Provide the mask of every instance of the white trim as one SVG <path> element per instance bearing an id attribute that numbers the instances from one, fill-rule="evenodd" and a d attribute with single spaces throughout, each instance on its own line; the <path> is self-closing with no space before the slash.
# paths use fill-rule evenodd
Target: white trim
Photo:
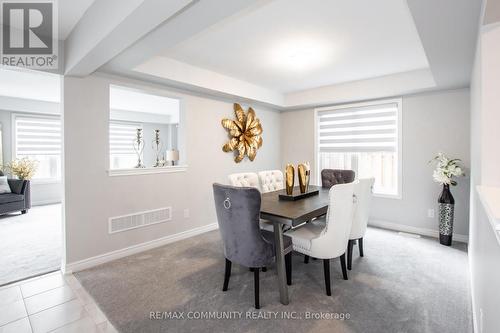
<path id="1" fill-rule="evenodd" d="M 410 233 L 417 234 L 430 237 L 437 238 L 439 237 L 439 231 L 432 229 L 409 226 L 401 224 L 385 221 L 379 220 L 375 220 L 369 219 L 368 225 L 385 229 Z M 453 233 L 453 239 L 460 242 L 468 243 L 469 236 Z"/>
<path id="2" fill-rule="evenodd" d="M 469 261 L 469 272 L 470 284 L 471 300 L 473 325 L 474 331 L 472 332 L 480 332 L 479 329 L 479 324 L 476 311 L 478 311 L 475 298 L 474 279 L 472 272 L 472 256 L 468 255 Z"/>
<path id="3" fill-rule="evenodd" d="M 403 185 L 402 187 L 403 179 L 403 115 L 403 100 L 402 96 L 397 98 L 381 99 L 356 103 L 352 103 L 316 108 L 314 110 L 314 157 L 316 166 L 315 166 L 317 174 L 317 180 L 318 184 L 321 184 L 321 178 L 320 174 L 321 172 L 319 164 L 319 154 L 318 117 L 318 113 L 322 111 L 335 110 L 340 110 L 350 108 L 363 107 L 384 104 L 389 104 L 393 103 L 397 104 L 398 111 L 397 114 L 397 141 L 398 152 L 397 179 L 398 183 L 397 190 L 397 194 L 374 193 L 374 196 L 389 199 L 394 199 L 401 200 L 403 196 Z"/>
<path id="4" fill-rule="evenodd" d="M 496 238 L 498 243 L 500 244 L 500 187 L 482 186 L 480 185 L 475 187 L 480 201 L 485 212 L 494 234 Z"/>
<path id="5" fill-rule="evenodd" d="M 157 239 L 106 253 L 75 262 L 69 263 L 62 267 L 63 274 L 69 274 L 96 266 L 102 264 L 138 253 L 152 249 L 195 236 L 214 230 L 218 229 L 218 224 L 216 223 L 211 224 L 170 235 Z"/>
<path id="6" fill-rule="evenodd" d="M 109 176 L 121 176 L 142 175 L 153 174 L 166 173 L 170 173 L 183 172 L 187 171 L 188 165 L 176 165 L 178 166 L 155 167 L 142 168 L 120 169 L 111 169 L 107 171 Z"/>

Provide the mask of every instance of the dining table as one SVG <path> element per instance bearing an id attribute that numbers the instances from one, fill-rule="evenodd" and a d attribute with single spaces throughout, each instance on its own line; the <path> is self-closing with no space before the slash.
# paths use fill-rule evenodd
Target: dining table
<path id="1" fill-rule="evenodd" d="M 288 289 L 286 281 L 285 262 L 283 235 L 283 226 L 295 227 L 327 213 L 329 201 L 329 189 L 318 186 L 310 185 L 307 192 L 310 192 L 318 190 L 318 194 L 295 200 L 286 200 L 280 199 L 280 194 L 286 194 L 286 189 L 261 194 L 261 204 L 260 217 L 273 223 L 275 242 L 276 261 L 278 276 L 280 298 L 280 302 L 285 305 L 289 304 Z M 294 187 L 294 193 L 299 193 L 299 187 Z"/>

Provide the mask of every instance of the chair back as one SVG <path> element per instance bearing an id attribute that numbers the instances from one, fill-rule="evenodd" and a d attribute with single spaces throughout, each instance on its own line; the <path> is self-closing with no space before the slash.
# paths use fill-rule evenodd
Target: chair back
<path id="1" fill-rule="evenodd" d="M 260 218 L 261 196 L 260 192 L 256 189 L 251 187 L 237 187 L 218 184 L 213 184 L 215 205 L 218 222 L 224 248 L 224 254 L 226 258 L 232 262 L 248 267 L 262 267 L 270 264 L 274 259 L 273 245 L 265 241 L 262 236 L 259 225 Z"/>
<path id="2" fill-rule="evenodd" d="M 323 169 L 321 172 L 322 188 L 330 188 L 335 185 L 339 184 L 352 183 L 355 178 L 355 172 L 351 170 L 329 169 Z"/>
<path id="3" fill-rule="evenodd" d="M 228 177 L 230 185 L 237 187 L 252 187 L 258 189 L 260 192 L 259 179 L 256 173 L 252 173 L 248 172 L 250 173 L 238 173 L 230 174 Z"/>
<path id="4" fill-rule="evenodd" d="M 282 171 L 278 170 L 268 170 L 257 173 L 260 181 L 260 188 L 263 193 L 275 191 L 280 190 L 284 188 L 284 179 Z"/>
<path id="5" fill-rule="evenodd" d="M 350 235 L 350 239 L 358 239 L 364 237 L 367 227 L 367 223 L 369 218 L 372 196 L 372 191 L 375 178 L 367 178 L 365 179 L 359 179 L 354 188 L 355 202 L 354 214 L 352 226 Z"/>
<path id="6" fill-rule="evenodd" d="M 339 184 L 330 188 L 329 195 L 329 205 L 326 220 L 326 225 L 321 234 L 318 238 L 312 240 L 311 249 L 320 259 L 335 258 L 345 253 L 350 235 L 353 213 L 354 189 L 355 183 L 349 183 L 345 184 Z"/>

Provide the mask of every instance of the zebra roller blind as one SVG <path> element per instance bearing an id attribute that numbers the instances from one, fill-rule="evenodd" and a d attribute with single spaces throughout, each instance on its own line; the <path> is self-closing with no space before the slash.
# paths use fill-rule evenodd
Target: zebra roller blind
<path id="1" fill-rule="evenodd" d="M 25 156 L 56 155 L 61 155 L 61 123 L 60 118 L 54 117 L 41 117 L 15 116 L 15 130 L 16 156 L 21 157 Z"/>
<path id="2" fill-rule="evenodd" d="M 383 104 L 357 107 L 351 107 L 332 109 L 325 109 L 318 111 L 319 152 L 393 152 L 397 150 L 398 142 L 398 103 L 387 103 Z"/>
<path id="3" fill-rule="evenodd" d="M 141 124 L 128 123 L 122 122 L 110 122 L 109 130 L 110 148 L 110 155 L 135 155 L 136 154 L 133 147 L 133 143 L 136 138 L 136 133 L 138 128 L 142 128 Z"/>

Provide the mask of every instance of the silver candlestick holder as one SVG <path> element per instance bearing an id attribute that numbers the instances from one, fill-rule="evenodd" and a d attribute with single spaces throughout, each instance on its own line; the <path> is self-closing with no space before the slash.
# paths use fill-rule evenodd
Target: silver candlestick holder
<path id="1" fill-rule="evenodd" d="M 137 164 L 134 168 L 145 168 L 145 166 L 142 161 L 142 155 L 144 148 L 145 143 L 144 142 L 143 137 L 142 128 L 138 128 L 136 131 L 136 137 L 133 142 L 133 148 L 137 155 L 137 160 L 138 160 Z"/>
<path id="2" fill-rule="evenodd" d="M 154 152 L 156 157 L 156 161 L 154 167 L 160 167 L 164 166 L 164 161 L 163 163 L 161 158 L 160 160 L 160 153 L 163 147 L 163 143 L 161 139 L 160 138 L 160 130 L 155 128 L 154 133 L 154 138 L 152 142 L 152 148 Z"/>

